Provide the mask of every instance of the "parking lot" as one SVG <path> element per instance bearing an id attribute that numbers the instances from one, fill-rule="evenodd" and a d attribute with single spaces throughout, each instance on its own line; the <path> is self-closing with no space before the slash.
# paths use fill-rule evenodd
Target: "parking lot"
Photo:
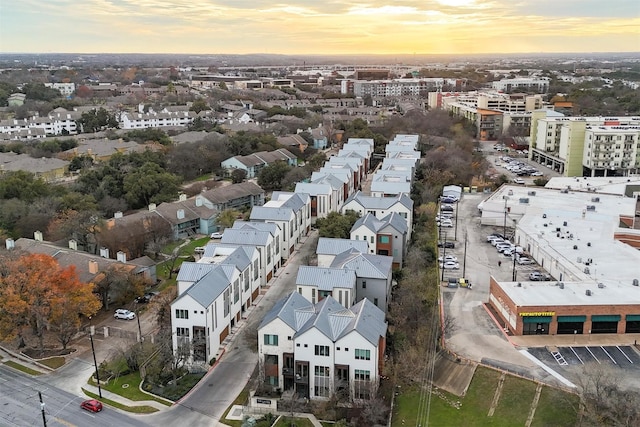
<path id="1" fill-rule="evenodd" d="M 603 364 L 615 366 L 627 369 L 631 368 L 640 369 L 640 354 L 631 346 L 570 346 L 555 348 L 552 351 L 546 348 L 530 348 L 529 352 L 551 367 L 574 365 L 583 365 L 591 363 Z"/>

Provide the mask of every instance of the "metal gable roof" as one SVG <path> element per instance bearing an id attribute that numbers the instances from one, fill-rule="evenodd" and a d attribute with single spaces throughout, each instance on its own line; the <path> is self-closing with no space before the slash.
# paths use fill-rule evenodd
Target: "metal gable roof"
<path id="1" fill-rule="evenodd" d="M 386 225 L 390 225 L 398 231 L 404 233 L 408 231 L 408 227 L 406 219 L 396 212 L 392 212 L 392 213 L 386 216 L 381 219 Z"/>
<path id="2" fill-rule="evenodd" d="M 235 229 L 231 228 L 224 231 L 221 241 L 224 244 L 232 244 L 247 245 L 264 246 L 268 245 L 271 237 L 271 233 L 267 231 L 254 230 L 250 229 Z"/>
<path id="3" fill-rule="evenodd" d="M 195 283 L 185 292 L 179 297 L 176 301 L 188 295 L 201 305 L 203 307 L 209 307 L 224 291 L 224 290 L 230 286 L 233 279 L 230 276 L 229 271 L 229 267 L 234 268 L 233 266 L 229 266 L 219 265 L 214 269 Z"/>
<path id="4" fill-rule="evenodd" d="M 380 197 L 366 196 L 360 190 L 345 200 L 345 205 L 353 200 L 366 209 L 382 209 L 387 210 L 391 208 L 394 204 L 399 203 L 406 207 L 407 209 L 412 210 L 413 208 L 413 202 L 409 196 L 405 194 L 392 197 Z"/>
<path id="5" fill-rule="evenodd" d="M 280 208 L 261 206 L 254 206 L 251 211 L 250 218 L 252 220 L 265 220 L 284 221 L 288 221 L 296 217 L 295 216 L 291 208 Z"/>
<path id="6" fill-rule="evenodd" d="M 204 263 L 200 263 L 185 261 L 180 267 L 177 277 L 177 281 L 193 282 L 197 281 L 203 277 L 211 271 L 217 267 L 213 264 Z"/>
<path id="7" fill-rule="evenodd" d="M 386 337 L 387 325 L 384 312 L 369 300 L 365 298 L 351 307 L 350 311 L 355 315 L 348 328 L 345 328 L 339 338 L 343 337 L 354 331 L 358 333 L 373 345 L 377 346 L 379 342 L 379 337 Z"/>
<path id="8" fill-rule="evenodd" d="M 335 287 L 346 288 L 353 288 L 356 281 L 356 276 L 353 271 L 346 269 L 341 269 L 326 267 L 304 266 L 300 266 L 298 272 L 296 279 L 296 285 L 311 286 L 316 286 L 321 290 L 330 290 Z"/>
<path id="9" fill-rule="evenodd" d="M 319 237 L 316 252 L 317 254 L 336 255 L 344 252 L 350 249 L 354 249 L 358 252 L 362 252 L 366 253 L 368 249 L 367 241 L 359 240 L 329 238 Z"/>
<path id="10" fill-rule="evenodd" d="M 330 267 L 345 268 L 354 270 L 358 278 L 367 278 L 388 279 L 391 273 L 393 258 L 388 256 L 360 253 L 350 250 L 336 256 Z"/>
<path id="11" fill-rule="evenodd" d="M 387 221 L 379 220 L 372 214 L 368 213 L 362 217 L 357 220 L 352 227 L 351 232 L 362 226 L 364 226 L 375 233 L 376 233 L 387 225 Z"/>
<path id="12" fill-rule="evenodd" d="M 344 330 L 350 320 L 349 316 L 354 317 L 352 313 L 340 304 L 332 297 L 329 296 L 314 304 L 315 316 L 309 319 L 297 332 L 294 336 L 298 336 L 311 329 L 315 328 L 334 342 Z M 338 314 L 338 316 L 332 316 L 332 314 Z"/>
<path id="13" fill-rule="evenodd" d="M 280 233 L 280 227 L 275 223 L 270 223 L 255 221 L 250 221 L 236 220 L 233 225 L 232 229 L 252 229 L 262 231 L 269 231 L 274 237 Z"/>
<path id="14" fill-rule="evenodd" d="M 272 309 L 267 312 L 260 324 L 259 329 L 265 326 L 277 318 L 281 319 L 286 324 L 295 330 L 298 330 L 299 324 L 307 323 L 306 322 L 313 312 L 311 303 L 298 293 L 293 291 L 289 295 L 276 302 Z M 311 309 L 306 316 L 299 316 L 304 312 L 297 310 L 303 308 Z"/>

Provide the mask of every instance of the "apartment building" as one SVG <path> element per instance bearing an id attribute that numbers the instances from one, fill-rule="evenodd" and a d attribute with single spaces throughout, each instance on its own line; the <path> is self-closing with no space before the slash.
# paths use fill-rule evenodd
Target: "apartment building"
<path id="1" fill-rule="evenodd" d="M 548 91 L 549 87 L 550 78 L 546 77 L 540 77 L 536 78 L 520 78 L 504 79 L 492 82 L 492 88 L 499 91 L 508 93 L 517 92 L 528 92 L 545 93 Z"/>

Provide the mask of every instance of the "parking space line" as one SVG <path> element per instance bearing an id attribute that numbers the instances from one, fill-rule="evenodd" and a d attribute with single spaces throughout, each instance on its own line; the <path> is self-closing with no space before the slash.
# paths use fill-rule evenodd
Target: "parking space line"
<path id="1" fill-rule="evenodd" d="M 569 347 L 571 350 L 581 363 L 582 364 L 584 365 L 584 362 L 573 348 L 574 347 Z"/>
<path id="2" fill-rule="evenodd" d="M 589 348 L 590 347 L 585 347 L 586 349 L 599 364 L 601 364 L 601 363 L 597 357 L 595 355 Z"/>
<path id="3" fill-rule="evenodd" d="M 632 365 L 634 363 L 626 354 L 619 346 L 615 346 Z"/>
<path id="4" fill-rule="evenodd" d="M 611 360 L 613 363 L 617 365 L 617 363 L 613 357 L 609 354 L 603 346 L 600 346 L 600 347 Z"/>

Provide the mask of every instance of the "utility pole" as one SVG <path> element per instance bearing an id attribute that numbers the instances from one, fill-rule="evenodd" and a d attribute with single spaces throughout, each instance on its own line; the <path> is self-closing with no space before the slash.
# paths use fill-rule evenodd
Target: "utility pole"
<path id="1" fill-rule="evenodd" d="M 467 245 L 467 236 L 465 232 L 464 246 L 463 265 L 463 272 L 462 277 L 465 278 L 466 278 L 466 263 Z"/>
<path id="2" fill-rule="evenodd" d="M 95 369 L 96 380 L 99 393 L 99 397 L 102 398 L 100 381 L 99 376 L 99 371 L 96 357 L 93 339 L 93 328 L 94 327 L 90 326 L 90 331 L 89 331 L 91 346 L 93 357 Z M 88 319 L 91 320 L 91 317 Z"/>
<path id="3" fill-rule="evenodd" d="M 504 210 L 504 215 L 503 232 L 503 236 L 505 239 L 507 238 L 506 233 L 507 211 L 508 212 L 507 204 L 508 200 L 508 196 L 503 196 L 505 201 Z"/>
<path id="4" fill-rule="evenodd" d="M 142 348 L 143 344 L 143 340 L 141 330 L 140 318 L 139 317 L 137 307 L 138 307 L 138 303 L 139 302 L 135 301 L 135 313 L 137 321 L 139 333 L 139 340 L 141 348 Z"/>
<path id="5" fill-rule="evenodd" d="M 512 281 L 515 282 L 517 273 L 516 270 L 516 263 L 517 253 L 515 249 L 514 249 L 512 257 L 513 257 L 513 264 L 512 277 Z"/>
<path id="6" fill-rule="evenodd" d="M 40 391 L 38 393 L 39 397 L 41 412 L 42 413 L 43 425 L 45 427 L 47 427 L 47 424 L 45 410 L 45 404 L 43 401 L 42 395 Z"/>

